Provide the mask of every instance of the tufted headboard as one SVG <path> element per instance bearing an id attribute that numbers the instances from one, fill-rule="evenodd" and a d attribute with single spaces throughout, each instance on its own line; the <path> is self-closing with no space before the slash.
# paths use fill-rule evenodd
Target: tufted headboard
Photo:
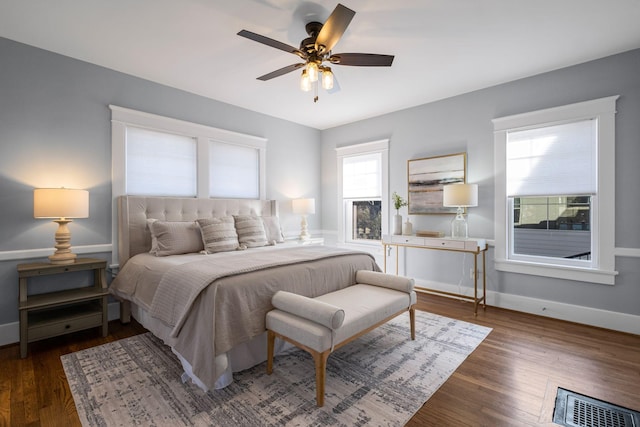
<path id="1" fill-rule="evenodd" d="M 277 202 L 273 200 L 188 198 L 170 197 L 120 196 L 118 200 L 118 260 L 121 268 L 129 258 L 136 254 L 149 251 L 151 247 L 151 237 L 147 224 L 147 218 L 170 221 L 192 221 L 198 219 L 243 214 L 251 214 L 261 216 L 278 216 Z"/>

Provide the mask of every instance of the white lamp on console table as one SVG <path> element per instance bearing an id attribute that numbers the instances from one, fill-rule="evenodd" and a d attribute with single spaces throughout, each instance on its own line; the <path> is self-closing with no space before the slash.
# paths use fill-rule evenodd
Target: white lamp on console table
<path id="1" fill-rule="evenodd" d="M 59 224 L 55 236 L 56 243 L 55 246 L 56 250 L 54 254 L 49 257 L 51 264 L 74 264 L 77 255 L 71 252 L 71 234 L 67 224 L 73 221 L 69 218 L 88 218 L 89 214 L 89 198 L 88 191 L 84 190 L 61 188 L 43 188 L 34 190 L 34 218 L 59 218 L 53 221 Z"/>
<path id="2" fill-rule="evenodd" d="M 311 214 L 315 214 L 315 199 L 311 198 L 305 198 L 301 199 L 294 199 L 292 202 L 292 207 L 293 213 L 301 215 L 301 232 L 299 238 L 301 240 L 306 240 L 310 239 L 310 235 L 307 228 L 307 215 Z"/>
<path id="3" fill-rule="evenodd" d="M 443 187 L 443 206 L 448 207 L 457 207 L 457 212 L 456 216 L 451 222 L 451 236 L 454 238 L 468 238 L 468 225 L 464 215 L 464 207 L 474 207 L 478 205 L 478 188 L 477 184 L 451 184 Z"/>

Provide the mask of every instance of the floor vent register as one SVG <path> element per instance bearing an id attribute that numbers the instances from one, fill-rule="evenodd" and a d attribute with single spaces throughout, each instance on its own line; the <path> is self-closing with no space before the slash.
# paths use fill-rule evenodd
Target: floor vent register
<path id="1" fill-rule="evenodd" d="M 570 427 L 640 427 L 640 412 L 628 409 L 573 392 L 562 388 L 558 388 L 554 412 L 553 422 L 561 426 Z"/>

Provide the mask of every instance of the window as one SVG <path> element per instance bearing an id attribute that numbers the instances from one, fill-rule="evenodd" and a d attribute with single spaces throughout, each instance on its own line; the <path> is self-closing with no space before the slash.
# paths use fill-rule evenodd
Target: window
<path id="1" fill-rule="evenodd" d="M 382 237 L 386 216 L 382 208 L 387 203 L 388 161 L 387 155 L 388 149 L 388 140 L 345 147 L 341 147 L 337 149 L 338 158 L 339 206 L 340 211 L 339 242 L 348 243 L 379 244 Z"/>
<path id="2" fill-rule="evenodd" d="M 209 162 L 210 168 L 210 196 L 222 198 L 252 198 L 256 199 L 260 197 L 260 153 L 258 148 L 249 146 L 230 144 L 217 141 L 210 141 L 210 158 Z"/>
<path id="3" fill-rule="evenodd" d="M 126 194 L 147 195 L 158 195 L 196 197 L 197 185 L 197 140 L 190 137 L 138 128 L 131 126 L 126 129 Z"/>
<path id="4" fill-rule="evenodd" d="M 112 241 L 117 243 L 117 216 L 115 198 L 124 194 L 192 197 L 249 198 L 262 199 L 266 198 L 266 140 L 261 138 L 110 105 L 112 113 L 112 192 L 114 199 L 112 215 Z M 117 245 L 114 245 L 113 259 L 117 259 Z"/>
<path id="5" fill-rule="evenodd" d="M 114 106 L 110 106 L 112 113 L 112 145 L 113 197 L 126 194 L 183 196 L 188 197 L 265 198 L 265 181 L 266 143 L 265 139 Z"/>
<path id="6" fill-rule="evenodd" d="M 496 197 L 496 269 L 506 271 L 608 284 L 614 284 L 614 169 L 615 134 L 614 130 L 615 96 L 603 99 L 501 118 L 494 120 L 495 139 Z"/>

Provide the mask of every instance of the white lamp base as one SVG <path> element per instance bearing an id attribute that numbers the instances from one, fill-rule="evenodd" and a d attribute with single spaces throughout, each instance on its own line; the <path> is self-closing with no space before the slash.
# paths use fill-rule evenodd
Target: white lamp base
<path id="1" fill-rule="evenodd" d="M 53 220 L 59 224 L 58 228 L 55 234 L 56 245 L 55 246 L 56 250 L 54 254 L 48 257 L 51 264 L 63 265 L 76 263 L 75 262 L 77 255 L 71 252 L 71 246 L 70 242 L 71 238 L 71 234 L 67 224 L 73 221 L 72 220 L 66 219 Z"/>
<path id="2" fill-rule="evenodd" d="M 308 228 L 307 219 L 307 215 L 302 215 L 301 224 L 301 232 L 299 236 L 300 241 L 301 240 L 309 240 L 311 237 L 308 231 L 307 226 Z"/>

